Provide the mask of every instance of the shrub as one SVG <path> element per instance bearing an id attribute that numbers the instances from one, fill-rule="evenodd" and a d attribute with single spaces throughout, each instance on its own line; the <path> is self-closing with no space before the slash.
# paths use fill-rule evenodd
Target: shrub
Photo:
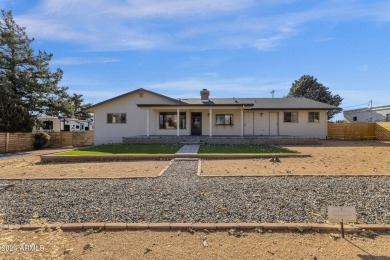
<path id="1" fill-rule="evenodd" d="M 46 133 L 41 132 L 34 135 L 34 148 L 37 149 L 41 149 L 45 147 L 48 143 L 50 139 L 50 136 Z"/>

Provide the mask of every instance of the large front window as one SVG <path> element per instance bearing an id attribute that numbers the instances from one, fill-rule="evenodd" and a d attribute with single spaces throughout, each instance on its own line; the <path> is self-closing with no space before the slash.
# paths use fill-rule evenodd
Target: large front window
<path id="1" fill-rule="evenodd" d="M 159 129 L 177 129 L 177 113 L 173 112 L 160 112 L 159 117 Z M 185 112 L 181 112 L 180 114 L 179 123 L 179 128 L 182 129 L 186 129 L 186 114 Z"/>

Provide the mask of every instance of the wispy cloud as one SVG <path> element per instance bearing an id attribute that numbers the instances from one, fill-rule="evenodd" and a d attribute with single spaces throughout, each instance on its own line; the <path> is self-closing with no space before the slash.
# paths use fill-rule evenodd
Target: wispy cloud
<path id="1" fill-rule="evenodd" d="M 236 12 L 250 6 L 255 2 L 252 0 L 212 0 L 214 1 L 206 0 L 188 0 L 184 1 L 180 0 L 166 0 L 162 1 L 158 0 L 145 0 L 141 1 L 133 0 L 129 0 L 126 5 L 118 4 L 114 4 L 112 8 L 107 8 L 104 12 L 108 14 L 119 15 L 123 17 L 134 18 L 167 18 L 171 19 L 174 17 L 191 17 L 208 16 L 212 14 L 231 12 Z"/>
<path id="2" fill-rule="evenodd" d="M 308 2 L 305 8 L 294 9 L 292 1 L 282 0 L 275 1 L 265 0 L 260 1 L 250 0 L 190 0 L 186 1 L 178 0 L 130 0 L 126 1 L 114 0 L 98 0 L 94 1 L 84 0 L 44 0 L 35 8 L 23 15 L 16 16 L 17 22 L 27 27 L 28 34 L 36 38 L 54 41 L 65 41 L 83 45 L 90 50 L 99 50 L 104 51 L 121 50 L 199 50 L 221 48 L 236 48 L 249 47 L 264 51 L 276 48 L 289 38 L 305 31 L 307 25 L 313 22 L 322 21 L 330 21 L 334 23 L 361 18 L 376 21 L 390 21 L 390 4 L 386 1 L 378 1 L 374 3 L 362 1 L 342 1 Z M 282 14 L 269 11 L 281 6 L 287 7 Z M 330 35 L 325 35 L 323 39 L 332 39 Z"/>
<path id="3" fill-rule="evenodd" d="M 117 62 L 121 61 L 119 59 L 111 58 L 94 58 L 74 57 L 64 57 L 66 58 L 53 59 L 51 62 L 52 65 L 80 65 L 96 63 L 110 63 Z"/>
<path id="4" fill-rule="evenodd" d="M 277 90 L 276 96 L 282 97 L 286 94 L 291 85 L 291 80 L 269 79 L 264 79 L 251 77 L 229 78 L 221 78 L 215 74 L 204 74 L 196 76 L 184 78 L 163 82 L 150 82 L 140 83 L 139 86 L 148 89 L 154 90 L 176 98 L 191 97 L 197 97 L 200 90 L 204 88 L 209 89 L 212 94 L 214 93 L 215 97 L 238 97 L 236 96 L 245 97 L 270 97 L 270 90 Z M 192 93 L 192 95 L 188 97 L 188 93 Z"/>
<path id="5" fill-rule="evenodd" d="M 364 107 L 363 103 L 364 104 L 368 104 L 370 100 L 372 100 L 374 106 L 382 105 L 386 105 L 389 104 L 388 94 L 388 90 L 378 90 L 374 92 L 371 90 L 352 90 L 342 89 L 337 91 L 337 94 L 344 98 L 342 105 L 342 107 L 344 107 L 347 109 L 353 109 L 352 107 L 356 108 L 360 107 Z"/>

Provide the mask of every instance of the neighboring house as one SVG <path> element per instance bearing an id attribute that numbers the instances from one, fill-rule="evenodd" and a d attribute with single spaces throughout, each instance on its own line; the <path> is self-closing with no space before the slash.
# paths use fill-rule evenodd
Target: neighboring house
<path id="1" fill-rule="evenodd" d="M 89 120 L 81 120 L 73 118 L 69 118 L 47 117 L 38 117 L 42 124 L 40 131 L 50 131 L 54 132 L 65 131 L 86 131 L 93 130 L 93 123 Z M 34 127 L 33 132 L 34 132 L 38 131 Z"/>
<path id="2" fill-rule="evenodd" d="M 344 118 L 349 122 L 390 122 L 390 105 L 382 105 L 384 106 L 379 106 L 349 110 L 344 110 L 343 115 L 344 113 Z"/>
<path id="3" fill-rule="evenodd" d="M 327 110 L 341 110 L 337 107 L 304 98 L 211 98 L 208 90 L 202 89 L 200 98 L 182 99 L 175 99 L 141 88 L 96 104 L 85 110 L 94 113 L 95 130 L 94 135 L 95 144 L 116 143 L 121 143 L 123 137 L 156 135 L 161 136 L 169 135 L 174 136 L 204 135 L 209 136 L 244 136 L 248 135 L 265 136 L 290 136 L 316 138 L 327 138 Z"/>

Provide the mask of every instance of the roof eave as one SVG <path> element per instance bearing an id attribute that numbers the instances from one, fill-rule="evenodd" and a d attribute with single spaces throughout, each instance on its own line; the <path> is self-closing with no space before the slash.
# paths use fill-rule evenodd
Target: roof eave
<path id="1" fill-rule="evenodd" d="M 167 99 L 177 103 L 180 104 L 185 104 L 185 103 L 177 99 L 172 98 L 155 92 L 143 88 L 139 88 L 139 89 L 134 90 L 123 94 L 112 98 L 98 103 L 89 107 L 83 109 L 82 111 L 89 112 L 93 112 L 93 109 L 99 106 L 107 103 L 121 98 L 135 93 L 141 91 L 147 92 Z"/>

